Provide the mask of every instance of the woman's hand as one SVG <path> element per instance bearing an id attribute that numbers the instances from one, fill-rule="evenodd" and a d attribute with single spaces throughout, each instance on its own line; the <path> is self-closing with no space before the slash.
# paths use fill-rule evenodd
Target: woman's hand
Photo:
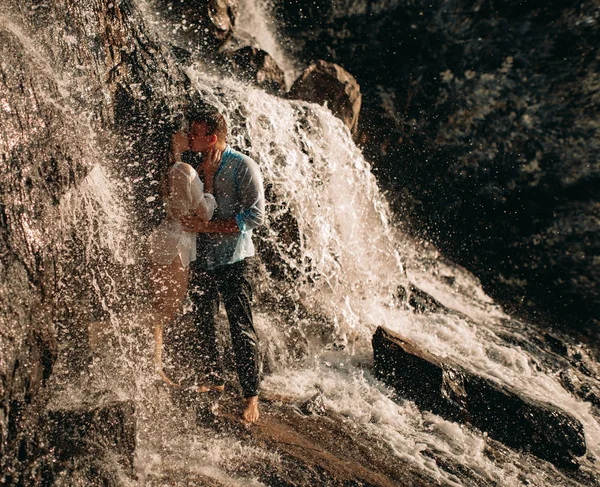
<path id="1" fill-rule="evenodd" d="M 205 177 L 209 175 L 214 176 L 218 169 L 220 165 L 223 152 L 222 150 L 218 149 L 213 145 L 208 152 L 205 159 L 201 165 L 201 169 L 204 173 Z"/>
<path id="2" fill-rule="evenodd" d="M 173 133 L 171 140 L 171 149 L 175 162 L 181 161 L 181 154 L 189 149 L 189 143 L 188 134 L 182 131 Z"/>

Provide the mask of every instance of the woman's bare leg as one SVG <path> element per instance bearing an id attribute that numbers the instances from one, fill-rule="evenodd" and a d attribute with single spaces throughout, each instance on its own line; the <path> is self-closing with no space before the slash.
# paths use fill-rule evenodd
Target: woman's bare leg
<path id="1" fill-rule="evenodd" d="M 172 386 L 178 386 L 165 375 L 162 368 L 163 334 L 164 325 L 175 319 L 187 290 L 189 269 L 187 266 L 183 266 L 180 258 L 176 258 L 170 265 L 163 265 L 153 264 L 151 281 L 152 279 L 153 297 L 152 301 L 153 315 L 153 321 L 155 348 L 154 362 L 158 373 L 165 383 Z"/>

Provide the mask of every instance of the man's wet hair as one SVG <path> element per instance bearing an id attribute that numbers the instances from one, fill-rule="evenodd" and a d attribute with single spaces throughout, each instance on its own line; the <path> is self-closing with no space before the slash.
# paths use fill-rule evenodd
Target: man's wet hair
<path id="1" fill-rule="evenodd" d="M 227 124 L 223 115 L 214 106 L 199 102 L 195 102 L 190 104 L 187 110 L 186 117 L 190 125 L 194 122 L 200 123 L 206 125 L 206 134 L 211 135 L 216 134 L 219 140 L 225 140 L 227 133 Z"/>

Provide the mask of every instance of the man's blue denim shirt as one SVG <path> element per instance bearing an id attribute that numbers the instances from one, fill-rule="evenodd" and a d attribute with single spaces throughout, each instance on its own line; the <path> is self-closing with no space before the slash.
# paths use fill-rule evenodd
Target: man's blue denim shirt
<path id="1" fill-rule="evenodd" d="M 217 207 L 211 221 L 235 219 L 241 232 L 224 234 L 216 233 L 198 233 L 197 238 L 197 257 L 196 266 L 201 269 L 210 270 L 222 265 L 231 264 L 242 260 L 255 254 L 255 249 L 252 240 L 252 233 L 253 229 L 263 224 L 265 216 L 265 204 L 263 180 L 258 164 L 251 158 L 227 146 L 222 155 L 221 163 L 215 175 L 213 193 L 217 203 Z"/>

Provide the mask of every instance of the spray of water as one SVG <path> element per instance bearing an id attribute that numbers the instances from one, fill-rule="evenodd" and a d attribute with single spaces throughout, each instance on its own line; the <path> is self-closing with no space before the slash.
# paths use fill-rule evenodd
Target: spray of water
<path id="1" fill-rule="evenodd" d="M 506 318 L 467 272 L 441 260 L 435 251 L 415 244 L 393 225 L 390 211 L 365 160 L 346 127 L 324 107 L 276 98 L 239 82 L 207 74 L 201 67 L 191 67 L 187 73 L 195 90 L 227 116 L 230 129 L 229 144 L 258 160 L 268 189 L 269 225 L 259 234 L 260 248 L 270 257 L 260 280 L 255 322 L 273 371 L 263 381 L 266 391 L 286 393 L 303 400 L 322 389 L 327 407 L 351 419 L 384 440 L 401 457 L 447 485 L 464 485 L 464 480 L 444 469 L 432 457 L 432 452 L 470 470 L 471 484 L 522 485 L 524 472 L 535 485 L 555 484 L 555 471 L 531 457 L 507 451 L 504 464 L 492 461 L 486 452 L 486 441 L 478 432 L 420 411 L 411 402 L 396 402 L 368 370 L 371 334 L 379 324 L 399 332 L 426 350 L 443 357 L 450 357 L 470 369 L 510 385 L 520 392 L 557 405 L 571 412 L 584 424 L 591 461 L 600 457 L 600 430 L 588 403 L 581 403 L 565 392 L 554 375 L 542 371 L 525 351 L 502 342 L 497 333 Z M 124 202 L 130 183 L 113 180 L 110 169 L 93 160 L 94 166 L 82 183 L 61 198 L 58 231 L 66 244 L 74 239 L 81 250 L 92 297 L 100 302 L 110 327 L 96 348 L 82 383 L 76 383 L 68 366 L 58 363 L 53 377 L 55 394 L 48 408 L 75 408 L 83 404 L 98 405 L 115 398 L 135 401 L 137 426 L 136 481 L 123 474 L 125 485 L 160 485 L 160 479 L 188 479 L 195 473 L 222 479 L 234 485 L 261 485 L 254 478 L 240 476 L 238 466 L 278 462 L 277 454 L 244 446 L 235 438 L 218 436 L 197 426 L 190 412 L 173 403 L 170 395 L 158 384 L 151 360 L 153 348 L 150 331 L 141 318 L 147 273 L 143 267 L 143 240 L 131 231 Z M 398 299 L 398 290 L 410 280 L 456 313 L 416 316 Z M 123 276 L 112 267 L 98 265 L 99 254 L 133 273 L 127 298 L 142 304 L 125 309 L 119 295 Z M 264 5 L 244 0 L 242 22 L 250 33 L 265 24 Z M 276 35 L 269 34 L 262 47 L 275 56 Z"/>

